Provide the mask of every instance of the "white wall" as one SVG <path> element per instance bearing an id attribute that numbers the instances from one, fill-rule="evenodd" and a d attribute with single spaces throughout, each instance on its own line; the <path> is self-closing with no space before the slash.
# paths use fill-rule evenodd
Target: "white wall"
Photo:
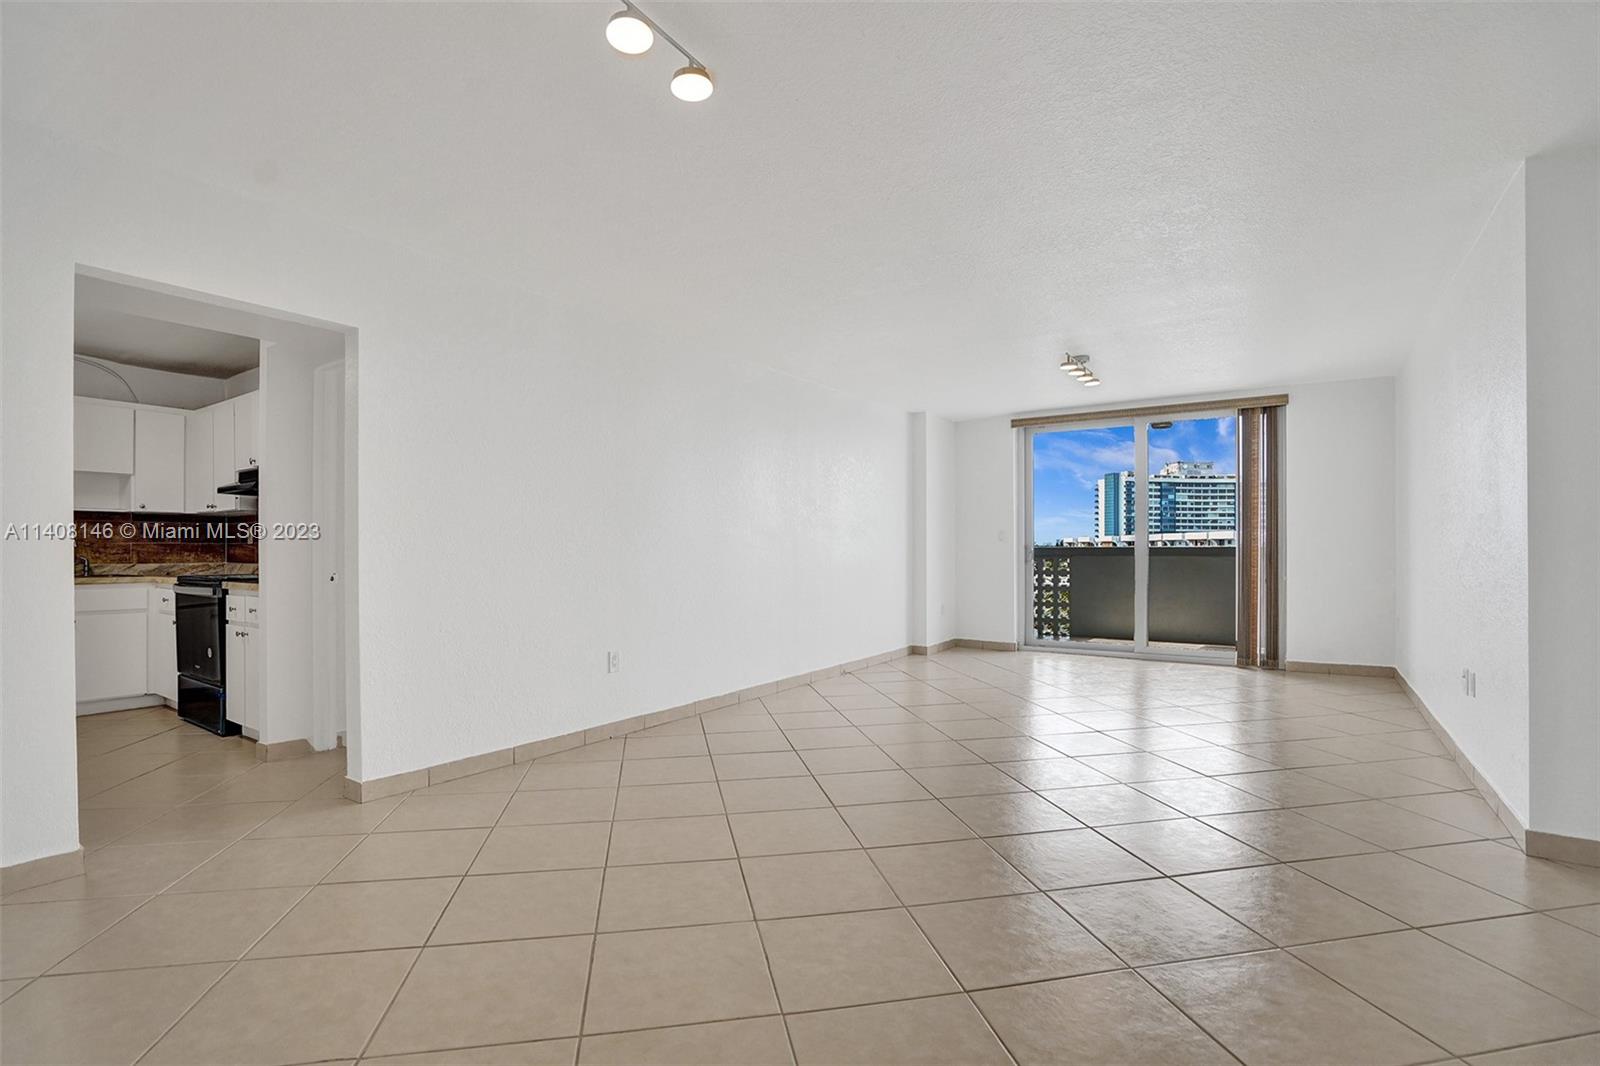
<path id="1" fill-rule="evenodd" d="M 1383 378 L 1295 386 L 1289 389 L 1290 402 L 1284 416 L 1283 514 L 1285 658 L 1306 662 L 1391 666 L 1395 656 L 1395 499 L 1394 380 Z"/>
<path id="2" fill-rule="evenodd" d="M 1528 459 L 1530 788 L 1528 829 L 1600 840 L 1600 549 L 1600 342 L 1597 338 L 1596 295 L 1600 288 L 1597 248 L 1600 244 L 1600 164 L 1594 146 L 1529 159 L 1526 166 L 1527 350 Z"/>
<path id="3" fill-rule="evenodd" d="M 1016 538 L 1017 512 L 1017 442 L 1007 417 L 959 422 L 955 426 L 956 514 L 956 560 L 957 638 L 1014 643 L 1018 638 L 1019 555 Z"/>
<path id="4" fill-rule="evenodd" d="M 1527 394 L 1524 179 L 1520 169 L 1433 309 L 1396 386 L 1397 448 L 1396 511 L 1398 595 L 1397 666 L 1463 751 L 1525 825 L 1528 811 L 1529 660 Z M 1463 693 L 1461 670 L 1477 671 L 1477 698 Z"/>
<path id="5" fill-rule="evenodd" d="M 438 261 L 53 138 L 14 121 L 4 127 L 4 228 L 9 269 L 3 277 L 3 369 L 0 373 L 0 518 L 7 522 L 71 520 L 72 271 L 78 262 L 359 328 L 359 508 L 350 518 L 359 538 L 360 746 L 352 751 L 352 776 L 371 779 L 561 733 L 901 647 L 907 643 L 907 416 L 747 365 L 717 365 L 674 343 L 669 322 L 631 320 L 609 296 L 595 307 L 556 307 L 467 263 Z M 4 751 L 0 862 L 11 864 L 75 847 L 71 552 L 65 543 L 5 543 L 0 561 L 0 737 Z M 606 650 L 621 651 L 622 672 L 604 674 Z"/>
<path id="6" fill-rule="evenodd" d="M 956 451 L 954 422 L 918 411 L 909 418 L 911 458 L 910 480 L 911 524 L 909 622 L 911 644 L 925 646 L 936 645 L 957 636 L 956 583 Z"/>
<path id="7" fill-rule="evenodd" d="M 228 391 L 223 379 L 158 370 L 122 364 L 96 356 L 83 356 L 95 363 L 111 368 L 121 375 L 135 391 L 137 402 L 193 410 L 213 404 L 238 394 Z M 73 360 L 74 394 L 78 396 L 125 401 L 133 399 L 119 381 L 108 373 Z"/>
<path id="8" fill-rule="evenodd" d="M 1394 465 L 1392 380 L 1365 380 L 1292 386 L 1285 421 L 1284 609 L 1286 659 L 1389 666 L 1394 658 L 1394 547 L 1392 537 Z M 1010 642 L 1017 640 L 1020 595 L 1016 536 L 1018 443 L 1007 417 L 957 423 L 957 574 L 960 638 Z"/>

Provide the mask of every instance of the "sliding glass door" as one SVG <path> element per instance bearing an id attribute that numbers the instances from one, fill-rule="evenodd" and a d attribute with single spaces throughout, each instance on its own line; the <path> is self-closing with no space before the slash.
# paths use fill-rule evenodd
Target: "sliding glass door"
<path id="1" fill-rule="evenodd" d="M 1221 661 L 1234 660 L 1237 600 L 1238 411 L 1191 412 L 1170 420 L 1132 419 L 1025 427 L 1023 434 L 1025 537 L 1022 571 L 1025 644 L 1037 647 Z"/>

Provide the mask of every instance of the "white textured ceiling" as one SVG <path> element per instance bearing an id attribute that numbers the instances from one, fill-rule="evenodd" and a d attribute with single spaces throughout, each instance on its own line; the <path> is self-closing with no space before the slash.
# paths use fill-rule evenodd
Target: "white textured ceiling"
<path id="1" fill-rule="evenodd" d="M 584 305 L 609 289 L 660 323 L 664 344 L 752 362 L 908 408 L 964 416 L 1386 372 L 1398 365 L 1431 302 L 1524 156 L 1596 136 L 1596 5 L 1478 4 L 644 4 L 715 71 L 719 90 L 708 104 L 686 106 L 665 92 L 674 59 L 662 48 L 635 60 L 613 54 L 602 39 L 610 4 L 23 6 L 5 4 L 4 106 L 10 116 L 508 276 L 554 299 Z M 1062 347 L 1090 353 L 1107 385 L 1091 394 L 1064 382 L 1053 366 Z"/>

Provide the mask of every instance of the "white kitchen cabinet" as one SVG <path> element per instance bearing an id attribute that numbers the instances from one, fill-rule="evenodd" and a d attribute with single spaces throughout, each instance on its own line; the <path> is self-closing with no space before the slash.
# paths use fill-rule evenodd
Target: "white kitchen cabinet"
<path id="1" fill-rule="evenodd" d="M 235 415 L 234 406 L 230 401 L 211 406 L 213 437 L 213 481 L 209 487 L 213 490 L 215 509 L 224 510 L 231 508 L 234 502 L 233 497 L 215 495 L 215 489 L 220 485 L 231 483 L 236 480 L 237 464 L 234 451 Z"/>
<path id="2" fill-rule="evenodd" d="M 75 591 L 76 701 L 80 703 L 145 695 L 148 691 L 149 626 L 148 617 L 148 586 L 144 585 L 79 586 Z"/>
<path id="3" fill-rule="evenodd" d="M 259 617 L 258 597 L 246 594 L 229 593 L 227 598 L 226 685 L 226 715 L 228 720 L 239 725 L 247 736 L 259 739 L 261 712 L 260 687 L 260 628 L 255 620 Z"/>
<path id="4" fill-rule="evenodd" d="M 97 402 L 85 399 L 76 399 L 74 406 L 74 471 L 101 474 L 130 475 L 134 474 L 134 409 L 129 406 Z"/>
<path id="5" fill-rule="evenodd" d="M 187 413 L 185 417 L 185 512 L 203 514 L 221 510 L 215 490 L 219 484 L 214 467 L 215 454 L 214 441 L 215 412 L 213 408 L 206 408 Z"/>
<path id="6" fill-rule="evenodd" d="M 250 392 L 232 399 L 234 426 L 234 463 L 237 468 L 254 467 L 259 465 L 259 392 Z"/>
<path id="7" fill-rule="evenodd" d="M 178 699 L 175 602 L 175 593 L 171 587 L 156 586 L 149 589 L 147 613 L 147 642 L 148 654 L 146 687 L 149 692 L 160 696 L 176 705 Z"/>
<path id="8" fill-rule="evenodd" d="M 134 462 L 132 485 L 132 510 L 158 513 L 177 513 L 185 510 L 185 466 L 186 416 L 183 412 L 141 407 L 133 410 Z"/>

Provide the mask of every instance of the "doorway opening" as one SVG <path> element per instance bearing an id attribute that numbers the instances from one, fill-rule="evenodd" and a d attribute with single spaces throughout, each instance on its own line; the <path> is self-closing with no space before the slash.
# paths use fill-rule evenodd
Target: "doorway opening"
<path id="1" fill-rule="evenodd" d="M 255 756 L 273 759 L 348 746 L 351 770 L 359 767 L 359 692 L 354 665 L 357 641 L 354 516 L 356 492 L 356 332 L 352 327 L 80 265 L 75 276 L 75 451 L 76 609 L 79 616 L 77 657 L 79 732 L 110 738 L 135 732 L 111 714 L 163 725 L 175 714 L 184 728 L 256 745 Z M 161 741 L 176 754 L 205 739 Z"/>

